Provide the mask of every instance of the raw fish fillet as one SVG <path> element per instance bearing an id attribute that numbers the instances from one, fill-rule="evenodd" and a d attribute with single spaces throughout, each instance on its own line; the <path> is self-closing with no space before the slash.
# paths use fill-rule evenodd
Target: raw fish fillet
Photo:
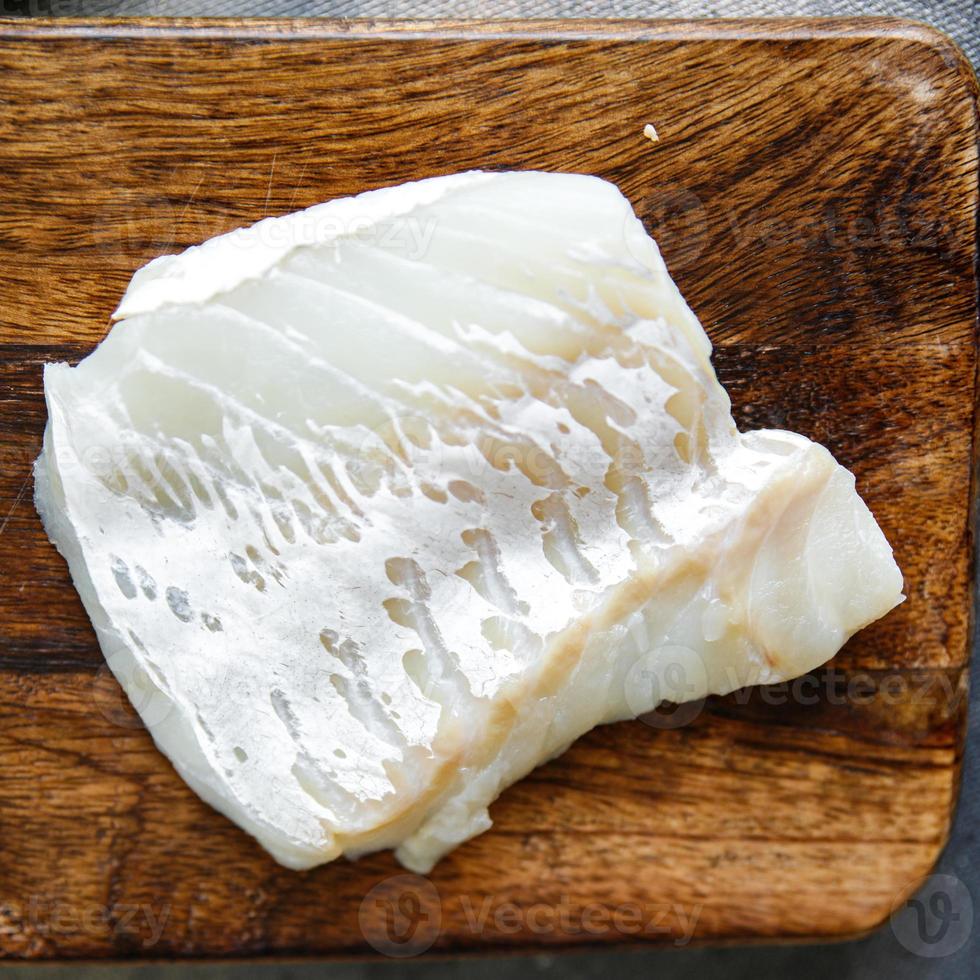
<path id="1" fill-rule="evenodd" d="M 103 343 L 77 366 L 50 364 L 43 375 L 49 419 L 36 469 L 36 501 L 49 535 L 66 559 L 106 657 L 161 749 L 192 788 L 292 869 L 392 846 L 403 865 L 419 872 L 491 824 L 487 807 L 503 789 L 594 726 L 647 713 L 664 698 L 680 701 L 795 677 L 829 660 L 850 635 L 901 602 L 902 576 L 852 477 L 823 447 L 787 431 L 738 432 L 710 362 L 710 341 L 672 282 L 656 247 L 616 187 L 595 177 L 568 174 L 474 172 L 382 189 L 264 222 L 153 262 L 136 273 Z"/>

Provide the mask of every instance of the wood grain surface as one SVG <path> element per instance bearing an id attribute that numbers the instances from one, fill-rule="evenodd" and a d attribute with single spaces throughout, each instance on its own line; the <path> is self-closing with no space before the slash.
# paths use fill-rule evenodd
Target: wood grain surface
<path id="1" fill-rule="evenodd" d="M 844 937 L 877 926 L 932 864 L 946 836 L 959 779 L 971 630 L 973 465 L 977 346 L 977 109 L 975 80 L 964 59 L 943 36 L 897 21 L 495 24 L 312 22 L 127 22 L 0 22 L 0 897 L 0 957 L 41 959 L 393 954 L 619 944 Z M 476 167 L 587 171 L 615 181 L 635 205 L 716 347 L 715 361 L 741 427 L 785 426 L 824 442 L 853 472 L 905 571 L 908 602 L 852 640 L 831 665 L 796 684 L 711 699 L 697 711 L 598 729 L 506 793 L 492 809 L 493 830 L 459 848 L 426 879 L 404 876 L 388 852 L 299 874 L 277 866 L 250 838 L 196 799 L 157 751 L 107 670 L 63 562 L 47 541 L 32 505 L 31 465 L 45 424 L 41 365 L 90 352 L 133 271 L 150 258 L 261 218 L 385 184 Z M 640 135 L 645 122 L 657 125 L 659 144 Z"/>

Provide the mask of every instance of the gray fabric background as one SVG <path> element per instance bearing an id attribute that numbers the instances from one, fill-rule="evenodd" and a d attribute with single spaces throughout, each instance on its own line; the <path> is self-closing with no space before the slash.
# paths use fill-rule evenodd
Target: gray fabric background
<path id="1" fill-rule="evenodd" d="M 234 16 L 297 16 L 407 18 L 470 17 L 497 18 L 541 18 L 586 17 L 681 18 L 761 16 L 828 16 L 887 15 L 924 20 L 954 37 L 976 65 L 980 63 L 980 2 L 976 0 L 751 0 L 583 0 L 381 0 L 195 0 L 0 0 L 0 9 L 13 13 L 61 16 L 83 15 Z"/>
<path id="2" fill-rule="evenodd" d="M 888 925 L 861 941 L 817 947 L 793 946 L 550 955 L 459 960 L 419 960 L 366 963 L 178 966 L 7 968 L 12 978 L 69 977 L 90 980 L 137 975 L 145 980 L 205 977 L 307 978 L 325 976 L 346 980 L 402 976 L 419 980 L 508 980 L 515 977 L 558 976 L 571 980 L 640 975 L 673 980 L 735 980 L 791 976 L 795 980 L 913 978 L 944 980 L 980 980 L 980 928 L 971 902 L 980 904 L 980 855 L 977 850 L 977 825 L 980 813 L 980 657 L 974 656 L 971 713 L 960 803 L 951 839 L 936 871 L 959 881 L 935 880 L 920 895 L 927 900 L 940 887 L 953 899 L 952 914 L 960 916 L 944 940 L 930 945 L 916 934 L 906 919 L 894 929 Z M 830 16 L 867 14 L 903 16 L 925 21 L 952 35 L 976 65 L 980 64 L 980 6 L 976 0 L 867 0 L 851 3 L 841 0 L 683 0 L 672 3 L 661 0 L 486 0 L 214 0 L 0 0 L 0 11 L 13 16 L 147 15 L 198 16 L 486 17 L 490 18 L 771 16 L 778 15 Z M 957 930 L 970 933 L 964 945 L 944 956 Z"/>

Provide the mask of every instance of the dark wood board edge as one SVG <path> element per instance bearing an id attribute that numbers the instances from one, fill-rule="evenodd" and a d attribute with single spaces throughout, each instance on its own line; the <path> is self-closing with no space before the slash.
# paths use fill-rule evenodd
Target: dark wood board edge
<path id="1" fill-rule="evenodd" d="M 967 744 L 971 689 L 970 679 L 977 641 L 976 628 L 978 595 L 976 577 L 978 560 L 977 523 L 980 512 L 980 361 L 974 375 L 973 405 L 972 462 L 970 478 L 970 498 L 965 545 L 969 555 L 967 652 L 961 681 L 964 693 L 960 704 L 951 800 L 943 838 L 937 849 L 929 874 L 933 872 L 948 843 L 962 791 L 963 760 Z M 933 36 L 938 50 L 955 58 L 961 76 L 964 80 L 973 109 L 973 142 L 980 159 L 980 79 L 974 66 L 953 40 L 935 28 L 926 28 L 926 33 Z M 974 210 L 973 274 L 975 296 L 973 334 L 975 343 L 980 344 L 980 199 L 980 163 L 978 164 L 977 178 L 978 186 Z"/>
<path id="2" fill-rule="evenodd" d="M 925 23 L 902 17 L 786 17 L 667 19 L 578 18 L 490 19 L 436 19 L 240 17 L 130 17 L 0 18 L 0 32 L 7 37 L 155 37 L 270 39 L 363 38 L 426 39 L 544 39 L 557 41 L 594 40 L 652 41 L 721 40 L 800 40 L 847 37 L 855 40 L 894 37 L 940 50 L 976 86 L 976 76 L 966 55 L 946 33 Z"/>

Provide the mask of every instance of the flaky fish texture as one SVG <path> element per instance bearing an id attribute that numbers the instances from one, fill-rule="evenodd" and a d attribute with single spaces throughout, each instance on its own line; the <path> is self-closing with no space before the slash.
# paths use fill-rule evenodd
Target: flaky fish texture
<path id="1" fill-rule="evenodd" d="M 66 559 L 107 660 L 163 752 L 196 793 L 255 837 L 280 863 L 299 869 L 389 846 L 406 867 L 422 873 L 458 844 L 490 827 L 488 806 L 503 789 L 594 726 L 650 712 L 662 699 L 680 701 L 795 677 L 829 660 L 849 636 L 902 601 L 902 578 L 889 546 L 847 472 L 819 445 L 787 431 L 738 432 L 711 364 L 709 339 L 672 282 L 657 248 L 617 188 L 598 178 L 572 174 L 471 172 L 374 191 L 259 223 L 151 263 L 136 273 L 103 343 L 77 366 L 50 364 L 43 375 L 49 419 L 36 469 L 36 501 L 49 535 Z"/>

